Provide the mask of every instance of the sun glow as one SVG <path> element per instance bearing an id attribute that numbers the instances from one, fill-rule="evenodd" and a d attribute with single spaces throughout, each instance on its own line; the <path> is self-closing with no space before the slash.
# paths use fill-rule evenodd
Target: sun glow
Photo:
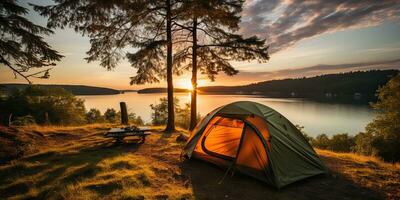
<path id="1" fill-rule="evenodd" d="M 181 78 L 176 80 L 176 83 L 175 87 L 178 88 L 186 89 L 192 91 L 193 91 L 193 87 L 190 78 Z M 197 87 L 207 86 L 209 83 L 209 81 L 205 79 L 198 79 L 197 82 Z"/>
<path id="2" fill-rule="evenodd" d="M 177 85 L 178 89 L 179 88 L 187 89 L 191 91 L 193 90 L 193 87 L 190 80 L 184 79 L 180 79 Z"/>

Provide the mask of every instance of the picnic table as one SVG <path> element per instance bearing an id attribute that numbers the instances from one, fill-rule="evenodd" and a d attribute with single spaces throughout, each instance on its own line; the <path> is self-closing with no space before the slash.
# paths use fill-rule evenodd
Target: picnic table
<path id="1" fill-rule="evenodd" d="M 104 136 L 104 137 L 111 138 L 111 137 L 115 139 L 117 143 L 122 143 L 124 138 L 130 136 L 135 136 L 140 138 L 140 142 L 138 143 L 144 143 L 145 141 L 146 136 L 150 135 L 150 133 L 145 133 L 151 130 L 148 128 L 139 128 L 135 126 L 131 126 L 133 127 L 115 128 L 111 128 Z"/>

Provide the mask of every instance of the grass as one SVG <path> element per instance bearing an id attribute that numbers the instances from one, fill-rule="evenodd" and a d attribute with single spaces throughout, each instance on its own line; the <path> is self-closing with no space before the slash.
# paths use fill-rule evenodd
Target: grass
<path id="1" fill-rule="evenodd" d="M 23 127 L 16 129 L 0 129 L 1 133 L 18 134 L 17 138 L 23 138 L 25 142 L 36 146 L 28 149 L 22 157 L 0 165 L 0 199 L 28 199 L 32 198 L 43 199 L 294 199 L 366 199 L 400 199 L 400 166 L 385 163 L 375 158 L 359 156 L 354 154 L 341 154 L 323 150 L 316 150 L 330 170 L 330 174 L 314 177 L 288 186 L 280 190 L 272 188 L 261 182 L 240 174 L 236 174 L 232 177 L 227 177 L 222 184 L 218 184 L 225 171 L 208 164 L 197 160 L 181 161 L 180 157 L 181 149 L 184 144 L 176 141 L 177 134 L 165 134 L 159 131 L 163 127 L 159 127 L 146 140 L 145 144 L 137 144 L 136 139 L 128 139 L 124 144 L 116 145 L 109 139 L 103 138 L 102 134 L 112 125 L 91 125 L 74 127 Z"/>

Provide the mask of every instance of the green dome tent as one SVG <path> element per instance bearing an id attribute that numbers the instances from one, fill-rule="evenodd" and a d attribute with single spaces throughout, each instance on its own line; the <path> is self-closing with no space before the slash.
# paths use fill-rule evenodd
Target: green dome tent
<path id="1" fill-rule="evenodd" d="M 236 102 L 217 108 L 201 120 L 193 131 L 184 149 L 184 153 L 189 159 L 193 157 L 225 167 L 236 170 L 240 172 L 251 176 L 279 188 L 302 179 L 326 172 L 326 169 L 318 156 L 299 130 L 287 119 L 273 109 L 258 103 L 247 101 Z"/>

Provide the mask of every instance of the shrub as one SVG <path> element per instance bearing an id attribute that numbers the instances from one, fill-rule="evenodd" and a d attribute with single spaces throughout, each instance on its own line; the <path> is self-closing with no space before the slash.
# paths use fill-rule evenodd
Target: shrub
<path id="1" fill-rule="evenodd" d="M 93 108 L 89 110 L 90 111 L 86 113 L 86 119 L 87 123 L 100 123 L 104 122 L 104 118 L 103 117 L 98 109 Z"/>
<path id="2" fill-rule="evenodd" d="M 47 123 L 64 125 L 75 124 L 81 124 L 85 122 L 84 118 L 85 114 L 85 108 L 83 103 L 84 101 L 76 97 L 72 94 L 61 88 L 44 88 L 37 86 L 30 86 L 22 90 L 15 90 L 8 96 L 1 100 L 0 105 L 0 109 L 5 116 L 13 115 L 11 121 L 15 121 L 19 117 L 27 116 L 29 115 L 33 117 L 36 123 L 41 124 Z"/>
<path id="3" fill-rule="evenodd" d="M 12 125 L 21 126 L 36 124 L 36 122 L 33 116 L 29 115 L 25 116 L 19 117 L 16 117 L 14 121 L 11 122 Z"/>
<path id="4" fill-rule="evenodd" d="M 105 111 L 104 116 L 105 120 L 111 123 L 115 123 L 118 119 L 118 116 L 116 111 L 114 110 L 116 109 L 110 108 L 109 108 Z"/>
<path id="5" fill-rule="evenodd" d="M 355 152 L 364 155 L 376 155 L 376 153 L 373 147 L 372 146 L 372 142 L 373 142 L 375 138 L 374 137 L 371 133 L 365 133 L 361 132 L 355 136 L 355 145 L 353 149 Z"/>
<path id="6" fill-rule="evenodd" d="M 337 135 L 333 135 L 329 142 L 329 149 L 333 151 L 342 152 L 351 152 L 355 144 L 354 141 L 354 137 L 350 136 L 347 134 L 335 134 Z"/>
<path id="7" fill-rule="evenodd" d="M 128 114 L 128 119 L 130 124 L 131 123 L 135 125 L 140 126 L 144 125 L 144 122 L 140 116 L 136 116 L 136 114 L 132 112 Z"/>
<path id="8" fill-rule="evenodd" d="M 329 137 L 325 134 L 321 134 L 317 136 L 312 142 L 312 146 L 314 146 L 321 149 L 328 149 L 329 145 L 330 147 L 330 142 Z"/>

